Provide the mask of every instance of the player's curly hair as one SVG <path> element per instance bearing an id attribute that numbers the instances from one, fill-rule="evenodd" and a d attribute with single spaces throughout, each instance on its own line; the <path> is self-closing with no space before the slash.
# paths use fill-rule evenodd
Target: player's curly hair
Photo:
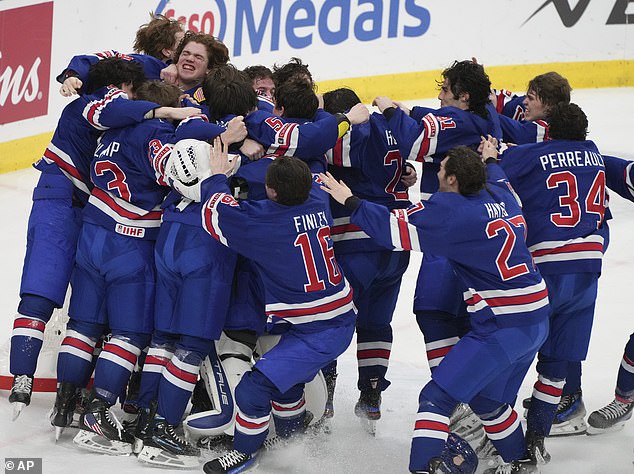
<path id="1" fill-rule="evenodd" d="M 279 86 L 292 78 L 300 78 L 310 85 L 311 89 L 315 90 L 315 86 L 311 72 L 308 68 L 308 64 L 304 64 L 300 58 L 292 57 L 290 61 L 282 65 L 273 64 L 273 79 L 276 87 L 281 87 Z"/>
<path id="2" fill-rule="evenodd" d="M 274 94 L 275 105 L 278 109 L 284 108 L 283 117 L 298 118 L 312 120 L 319 106 L 319 101 L 313 89 L 303 78 L 297 77 L 293 77 L 276 87 Z"/>
<path id="3" fill-rule="evenodd" d="M 167 49 L 172 50 L 175 44 L 175 35 L 180 32 L 184 31 L 183 24 L 176 20 L 168 18 L 163 15 L 150 13 L 151 19 L 149 22 L 141 26 L 137 30 L 133 47 L 134 52 L 146 54 L 154 57 L 162 61 L 173 59 L 164 55 L 162 50 Z"/>
<path id="4" fill-rule="evenodd" d="M 210 119 L 214 121 L 229 114 L 245 116 L 252 111 L 257 108 L 257 95 L 251 84 L 251 80 L 247 74 L 239 70 L 230 64 L 215 68 L 209 72 L 203 84 L 203 92 L 209 107 Z"/>
<path id="5" fill-rule="evenodd" d="M 454 175 L 457 181 L 460 195 L 471 195 L 476 194 L 485 187 L 486 181 L 486 169 L 479 154 L 465 146 L 458 146 L 449 150 L 446 155 L 447 159 L 444 164 L 444 168 L 446 176 Z"/>
<path id="6" fill-rule="evenodd" d="M 491 83 L 482 65 L 469 60 L 463 61 L 456 61 L 442 72 L 442 78 L 448 80 L 454 99 L 459 99 L 460 94 L 465 93 L 469 93 L 469 105 L 468 110 L 483 118 L 488 119 L 488 113 L 485 107 L 491 102 L 489 98 Z"/>
<path id="7" fill-rule="evenodd" d="M 257 79 L 269 79 L 273 80 L 273 72 L 267 66 L 261 65 L 252 65 L 254 66 L 249 66 L 243 69 L 243 72 L 247 74 L 251 81 L 255 81 Z"/>
<path id="8" fill-rule="evenodd" d="M 541 101 L 545 105 L 547 110 L 561 102 L 566 103 L 570 103 L 571 93 L 572 89 L 567 79 L 556 72 L 548 72 L 534 77 L 528 84 L 527 91 L 532 91 Z"/>
<path id="9" fill-rule="evenodd" d="M 582 141 L 586 139 L 587 135 L 588 122 L 586 114 L 583 111 L 577 104 L 560 102 L 552 107 L 549 112 L 548 131 L 550 138 L 556 139 Z"/>
<path id="10" fill-rule="evenodd" d="M 266 186 L 274 190 L 277 194 L 276 202 L 283 205 L 290 206 L 301 204 L 307 200 L 311 189 L 313 180 L 311 171 L 306 163 L 294 157 L 283 156 L 276 159 L 268 166 L 265 179 Z"/>
<path id="11" fill-rule="evenodd" d="M 226 65 L 229 61 L 229 54 L 228 49 L 224 43 L 208 34 L 189 31 L 185 33 L 185 35 L 174 54 L 174 62 L 177 62 L 185 46 L 191 42 L 195 42 L 205 46 L 208 54 L 208 64 L 207 69 L 210 70 L 218 66 Z"/>
<path id="12" fill-rule="evenodd" d="M 120 87 L 124 84 L 129 84 L 135 92 L 146 80 L 146 77 L 141 64 L 131 60 L 112 57 L 103 59 L 92 65 L 89 70 L 88 79 L 88 83 L 85 88 L 85 92 L 89 94 L 103 87 L 111 85 L 116 87 Z"/>

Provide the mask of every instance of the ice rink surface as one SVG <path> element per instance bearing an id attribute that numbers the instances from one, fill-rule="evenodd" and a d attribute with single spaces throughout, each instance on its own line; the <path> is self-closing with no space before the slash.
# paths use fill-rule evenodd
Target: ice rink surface
<path id="1" fill-rule="evenodd" d="M 414 254 L 403 283 L 394 321 L 394 340 L 388 377 L 393 383 L 383 395 L 382 414 L 375 439 L 364 433 L 352 411 L 358 395 L 356 388 L 356 363 L 354 343 L 340 359 L 332 434 L 299 442 L 288 448 L 262 457 L 259 467 L 251 472 L 264 474 L 301 473 L 353 474 L 362 473 L 407 473 L 410 440 L 419 391 L 429 379 L 424 344 L 411 309 L 420 256 Z M 586 409 L 590 412 L 612 401 L 617 372 L 624 347 L 634 327 L 634 312 L 631 297 L 634 291 L 634 204 L 612 194 L 610 204 L 614 218 L 610 223 L 611 239 L 600 282 L 594 329 L 588 357 L 583 368 L 583 390 Z M 81 451 L 72 442 L 73 430 L 67 430 L 56 445 L 53 430 L 48 421 L 48 413 L 54 402 L 54 394 L 34 394 L 33 401 L 16 422 L 12 422 L 7 392 L 0 392 L 0 457 L 43 457 L 43 473 L 149 473 L 151 468 L 142 465 L 133 457 L 113 457 Z M 0 235 L 0 250 L 2 258 L 0 313 L 0 346 L 9 339 L 18 300 L 18 292 L 32 188 L 38 178 L 35 170 L 30 169 L 0 175 L 0 198 L 3 203 L 1 216 L 4 228 Z M 552 455 L 552 462 L 541 469 L 544 474 L 625 474 L 634 472 L 634 420 L 623 431 L 604 435 L 547 439 L 547 447 Z M 579 104 L 589 116 L 589 137 L 595 141 L 602 153 L 634 159 L 634 88 L 573 91 L 573 101 Z M 531 370 L 521 388 L 519 400 L 530 395 L 536 374 Z M 411 103 L 437 107 L 437 100 L 425 100 Z"/>

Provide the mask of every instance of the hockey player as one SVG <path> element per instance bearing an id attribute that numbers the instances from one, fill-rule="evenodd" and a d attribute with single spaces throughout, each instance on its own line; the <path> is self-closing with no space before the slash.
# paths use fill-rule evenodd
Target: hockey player
<path id="1" fill-rule="evenodd" d="M 482 136 L 491 135 L 501 140 L 501 132 L 498 115 L 489 101 L 490 81 L 482 66 L 469 60 L 454 63 L 442 72 L 443 79 L 438 97 L 442 108 L 436 109 L 413 107 L 409 117 L 405 110 L 395 108 L 391 100 L 385 97 L 379 97 L 374 101 L 387 119 L 402 156 L 410 160 L 421 161 L 423 170 L 420 186 L 422 198 L 426 199 L 438 189 L 437 173 L 448 149 L 462 144 L 477 149 Z M 425 338 L 426 354 L 430 369 L 434 370 L 453 346 L 469 329 L 469 321 L 459 281 L 447 259 L 425 251 L 417 280 L 413 307 L 417 322 Z M 476 417 L 471 414 L 469 423 L 463 422 L 464 429 L 453 430 L 467 439 L 480 436 L 482 431 Z"/>
<path id="2" fill-rule="evenodd" d="M 609 233 L 604 221 L 606 209 L 606 182 L 604 161 L 593 142 L 586 140 L 588 122 L 582 110 L 575 104 L 559 103 L 549 109 L 549 124 L 552 141 L 509 148 L 503 155 L 501 165 L 523 203 L 523 210 L 527 223 L 527 241 L 535 262 L 546 281 L 551 301 L 550 332 L 547 340 L 540 349 L 537 366 L 538 380 L 535 384 L 527 416 L 527 442 L 534 458 L 542 462 L 549 462 L 550 456 L 544 448 L 544 437 L 548 435 L 560 400 L 570 362 L 580 362 L 587 354 L 605 242 Z"/>
<path id="3" fill-rule="evenodd" d="M 136 33 L 133 47 L 134 53 L 148 55 L 156 58 L 167 64 L 171 64 L 173 60 L 174 54 L 183 38 L 185 33 L 183 24 L 178 20 L 158 14 L 151 14 L 151 20 L 146 24 L 139 27 Z"/>
<path id="4" fill-rule="evenodd" d="M 409 252 L 387 249 L 378 244 L 359 228 L 350 223 L 350 211 L 331 199 L 331 208 L 335 225 L 332 229 L 335 254 L 354 291 L 354 301 L 358 311 L 356 330 L 357 334 L 358 388 L 360 396 L 355 408 L 355 414 L 367 422 L 370 433 L 374 433 L 376 420 L 380 418 L 381 393 L 391 384 L 386 378 L 392 341 L 391 321 L 400 288 L 401 280 L 409 262 Z M 383 115 L 373 113 L 368 123 L 355 126 L 327 153 L 328 169 L 336 178 L 345 180 L 354 192 L 368 200 L 384 205 L 391 209 L 402 209 L 411 205 L 406 187 L 401 181 L 406 162 L 401 156 L 396 142 Z M 324 109 L 331 113 L 345 113 L 361 101 L 352 89 L 341 88 L 324 94 Z M 329 395 L 327 416 L 332 417 L 334 413 L 333 399 L 336 376 L 336 362 L 324 369 Z"/>
<path id="5" fill-rule="evenodd" d="M 42 158 L 34 166 L 42 173 L 33 194 L 33 205 L 29 219 L 27 238 L 27 247 L 22 276 L 19 305 L 11 341 L 10 369 L 14 379 L 9 401 L 15 404 L 14 417 L 18 415 L 22 408 L 30 403 L 34 374 L 43 339 L 44 329 L 54 310 L 62 306 L 70 278 L 81 221 L 81 210 L 87 202 L 92 186 L 90 179 L 90 165 L 100 132 L 111 126 L 124 126 L 143 121 L 145 113 L 158 106 L 138 101 L 118 108 L 117 114 L 98 114 L 101 122 L 90 122 L 85 119 L 91 114 L 90 102 L 94 100 L 105 100 L 114 104 L 126 93 L 106 87 L 112 85 L 132 91 L 146 79 L 139 65 L 118 59 L 108 59 L 90 70 L 91 83 L 98 89 L 81 96 L 64 108 L 53 137 Z"/>
<path id="6" fill-rule="evenodd" d="M 272 72 L 268 67 L 261 65 L 257 65 L 253 66 L 249 66 L 243 70 L 249 77 L 252 81 L 252 85 L 258 96 L 258 109 L 272 112 L 274 105 L 274 99 L 275 85 Z"/>
<path id="7" fill-rule="evenodd" d="M 468 403 L 481 419 L 506 464 L 487 473 L 538 473 L 537 465 L 528 455 L 519 418 L 512 406 L 523 378 L 548 331 L 548 295 L 544 281 L 534 266 L 524 239 L 526 224 L 514 196 L 509 190 L 504 175 L 494 162 L 485 167 L 480 156 L 466 147 L 456 147 L 448 152 L 438 173 L 439 189 L 428 201 L 418 203 L 405 210 L 393 210 L 358 198 L 341 182 L 337 182 L 332 175 L 321 176 L 325 188 L 333 198 L 353 211 L 350 220 L 383 245 L 399 249 L 423 251 L 446 257 L 459 277 L 465 290 L 464 295 L 471 321 L 471 330 L 460 339 L 433 372 L 432 379 L 421 391 L 410 456 L 409 471 L 421 473 L 448 472 L 435 467 L 447 439 L 449 416 L 460 401 Z M 483 156 L 491 157 L 496 141 L 483 141 Z"/>
<path id="8" fill-rule="evenodd" d="M 69 311 L 70 319 L 64 344 L 72 347 L 71 351 L 61 351 L 58 360 L 58 380 L 60 384 L 53 421 L 68 408 L 68 400 L 64 400 L 65 387 L 74 387 L 92 372 L 92 354 L 97 340 L 107 327 L 112 335 L 100 354 L 95 367 L 95 379 L 90 401 L 80 419 L 80 432 L 74 441 L 89 448 L 113 453 L 130 451 L 130 436 L 125 434 L 109 408 L 124 391 L 130 374 L 142 349 L 147 346 L 153 323 L 154 273 L 153 249 L 161 218 L 160 205 L 168 190 L 163 181 L 164 162 L 174 141 L 174 127 L 170 122 L 154 119 L 126 128 L 106 131 L 101 138 L 90 167 L 93 189 L 83 213 L 83 223 L 78 242 L 76 261 L 72 279 L 73 289 Z M 163 105 L 178 106 L 180 91 L 174 86 L 153 82 L 144 84 L 135 91 L 137 97 Z M 111 443 L 92 442 L 88 432 L 95 432 Z"/>
<path id="9" fill-rule="evenodd" d="M 205 181 L 210 197 L 205 204 L 202 217 L 203 226 L 211 236 L 253 260 L 264 283 L 267 325 L 271 333 L 281 334 L 280 342 L 256 363 L 252 371 L 246 372 L 236 390 L 237 413 L 233 451 L 204 465 L 205 473 L 232 473 L 244 470 L 257 463 L 257 453 L 266 438 L 272 408 L 278 435 L 287 436 L 303 427 L 305 414 L 303 392 L 303 385 L 314 377 L 322 366 L 342 353 L 350 343 L 354 330 L 355 311 L 350 287 L 336 262 L 330 238 L 331 219 L 327 207 L 327 198 L 306 164 L 294 158 L 280 157 L 268 166 L 266 178 L 266 192 L 269 199 L 250 203 L 238 203 L 229 195 L 224 174 L 231 168 L 220 143 L 216 141 L 212 155 L 212 177 Z M 267 252 L 259 251 L 263 246 L 271 250 Z"/>

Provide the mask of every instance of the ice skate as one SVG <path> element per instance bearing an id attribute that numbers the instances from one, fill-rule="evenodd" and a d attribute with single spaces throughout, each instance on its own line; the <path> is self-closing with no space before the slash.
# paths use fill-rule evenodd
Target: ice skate
<path id="1" fill-rule="evenodd" d="M 536 463 L 530 459 L 524 459 L 520 460 L 513 461 L 509 463 L 505 463 L 493 468 L 487 469 L 482 474 L 539 474 L 540 470 Z"/>
<path id="2" fill-rule="evenodd" d="M 249 470 L 258 466 L 257 453 L 249 455 L 235 450 L 232 450 L 224 455 L 206 463 L 203 467 L 203 471 L 207 474 L 235 474 Z"/>
<path id="3" fill-rule="evenodd" d="M 581 389 L 572 394 L 562 396 L 556 412 L 548 437 L 567 436 L 571 436 L 585 434 L 588 428 L 585 420 L 586 410 L 583 402 Z M 523 400 L 523 407 L 528 410 L 530 406 L 530 398 Z M 527 410 L 523 416 L 527 416 Z"/>
<path id="4" fill-rule="evenodd" d="M 200 449 L 192 445 L 176 434 L 172 425 L 168 424 L 163 417 L 157 415 L 151 420 L 150 427 L 143 440 L 143 448 L 137 457 L 139 461 L 154 465 L 165 467 L 181 468 L 183 469 L 194 468 L 199 466 Z"/>
<path id="5" fill-rule="evenodd" d="M 199 448 L 214 451 L 224 451 L 231 450 L 233 443 L 233 436 L 222 434 L 224 435 L 210 436 L 206 436 L 199 439 L 198 438 L 197 445 Z"/>
<path id="6" fill-rule="evenodd" d="M 532 460 L 534 460 L 537 464 L 541 465 L 549 463 L 551 459 L 551 456 L 546 449 L 544 443 L 544 436 L 542 436 L 530 431 L 526 432 L 526 442 L 527 450 Z"/>
<path id="7" fill-rule="evenodd" d="M 615 398 L 611 403 L 602 408 L 591 413 L 588 419 L 588 425 L 587 433 L 590 435 L 596 435 L 623 429 L 624 425 L 632 416 L 632 411 L 634 408 L 634 402 L 624 403 Z"/>
<path id="8" fill-rule="evenodd" d="M 479 460 L 479 465 L 482 467 L 495 467 L 503 463 L 503 461 L 497 450 L 489 438 L 485 435 L 480 441 L 478 445 L 475 449 L 475 452 Z"/>
<path id="9" fill-rule="evenodd" d="M 9 397 L 9 401 L 12 405 L 13 409 L 12 421 L 15 421 L 19 416 L 23 409 L 30 404 L 33 385 L 33 375 L 14 375 L 11 391 Z"/>
<path id="10" fill-rule="evenodd" d="M 326 383 L 327 393 L 327 400 L 325 406 L 324 412 L 321 418 L 314 423 L 313 427 L 315 432 L 319 431 L 328 434 L 332 433 L 331 424 L 331 420 L 334 416 L 334 396 L 337 374 L 332 374 L 323 377 Z"/>
<path id="11" fill-rule="evenodd" d="M 376 434 L 376 421 L 381 418 L 381 412 L 380 408 L 381 402 L 381 392 L 378 387 L 378 379 L 374 378 L 369 380 L 372 388 L 361 391 L 359 399 L 354 408 L 355 415 L 360 418 L 362 426 L 370 435 L 375 436 Z"/>
<path id="12" fill-rule="evenodd" d="M 126 432 L 121 424 L 114 414 L 110 411 L 110 407 L 105 401 L 95 398 L 87 405 L 85 413 L 80 416 L 80 431 L 75 437 L 73 441 L 81 447 L 85 449 L 101 453 L 116 455 L 128 455 L 132 453 L 132 445 L 134 438 L 130 433 Z"/>
<path id="13" fill-rule="evenodd" d="M 51 425 L 55 427 L 55 436 L 57 442 L 65 429 L 66 428 L 72 425 L 74 413 L 77 403 L 77 386 L 67 382 L 63 382 L 58 385 L 55 404 L 50 416 Z"/>
<path id="14" fill-rule="evenodd" d="M 455 408 L 450 418 L 449 429 L 464 439 L 469 442 L 474 442 L 485 436 L 484 428 L 479 418 L 471 409 L 468 404 L 460 403 Z"/>

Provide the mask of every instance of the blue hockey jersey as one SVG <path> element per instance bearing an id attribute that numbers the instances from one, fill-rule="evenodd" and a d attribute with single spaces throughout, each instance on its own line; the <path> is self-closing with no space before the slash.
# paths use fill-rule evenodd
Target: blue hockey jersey
<path id="1" fill-rule="evenodd" d="M 448 150 L 456 146 L 463 145 L 477 149 L 482 136 L 490 135 L 501 140 L 501 131 L 498 115 L 492 106 L 488 104 L 487 109 L 489 118 L 485 119 L 473 113 L 449 106 L 438 109 L 433 109 L 421 107 L 413 107 L 410 117 L 398 108 L 392 117 L 388 120 L 388 124 L 398 142 L 401 155 L 408 160 L 423 162 L 423 173 L 419 183 L 423 199 L 438 190 L 438 182 L 437 175 L 440 165 Z"/>
<path id="2" fill-rule="evenodd" d="M 634 201 L 634 161 L 631 161 L 611 156 L 603 155 L 605 165 L 606 177 L 606 181 L 608 188 L 620 195 L 622 197 L 631 201 Z"/>
<path id="3" fill-rule="evenodd" d="M 73 183 L 77 191 L 75 194 L 79 203 L 85 204 L 92 189 L 92 183 L 90 177 L 90 165 L 97 145 L 97 141 L 102 131 L 112 127 L 124 127 L 143 121 L 145 113 L 157 105 L 142 101 L 133 101 L 127 100 L 127 96 L 123 91 L 113 88 L 103 88 L 90 95 L 81 95 L 65 107 L 60 117 L 56 130 L 50 143 L 45 151 L 41 162 L 36 163 L 35 167 L 41 171 L 45 168 L 45 164 L 56 164 Z"/>
<path id="4" fill-rule="evenodd" d="M 447 258 L 466 289 L 464 296 L 473 327 L 508 327 L 532 324 L 548 317 L 549 309 L 546 285 L 533 263 L 525 241 L 526 225 L 517 201 L 507 186 L 503 173 L 497 165 L 488 165 L 487 170 L 489 175 L 488 188 L 471 197 L 449 192 L 434 193 L 428 201 L 418 203 L 408 208 L 389 211 L 386 207 L 364 200 L 352 215 L 352 222 L 358 225 L 381 244 L 391 248 L 422 251 Z"/>
<path id="5" fill-rule="evenodd" d="M 411 205 L 407 188 L 401 181 L 405 161 L 400 154 L 396 140 L 388 126 L 387 120 L 382 114 L 372 113 L 368 123 L 355 125 L 336 143 L 335 147 L 327 152 L 328 170 L 339 180 L 343 180 L 358 197 L 384 205 L 390 209 L 405 208 Z M 336 253 L 364 252 L 386 249 L 372 239 L 360 228 L 350 222 L 350 210 L 331 199 L 331 208 L 335 224 L 331 231 Z"/>
<path id="6" fill-rule="evenodd" d="M 604 248 L 604 222 L 606 210 L 606 178 L 604 160 L 593 141 L 550 140 L 546 142 L 512 147 L 503 153 L 501 164 L 511 184 L 523 202 L 523 211 L 528 227 L 527 243 L 536 263 L 543 274 L 554 274 L 588 272 L 600 272 Z"/>
<path id="7" fill-rule="evenodd" d="M 162 212 L 160 206 L 169 189 L 164 181 L 164 172 L 165 162 L 171 151 L 175 138 L 175 130 L 172 123 L 158 119 L 151 119 L 130 127 L 109 130 L 102 135 L 91 165 L 91 176 L 94 186 L 87 205 L 84 210 L 84 221 L 99 225 L 119 234 L 142 239 L 155 240 L 160 226 Z"/>
<path id="8" fill-rule="evenodd" d="M 354 318 L 356 313 L 352 298 L 352 289 L 342 273 L 335 259 L 330 233 L 332 222 L 328 210 L 328 195 L 319 188 L 318 177 L 314 183 L 309 198 L 303 204 L 295 206 L 285 206 L 269 200 L 238 202 L 231 196 L 224 175 L 214 175 L 203 182 L 204 195 L 210 196 L 204 205 L 202 213 L 202 225 L 212 237 L 253 261 L 262 279 L 265 292 L 265 309 L 268 329 L 277 332 L 287 324 L 318 324 L 324 326 L 341 323 L 343 319 Z"/>

